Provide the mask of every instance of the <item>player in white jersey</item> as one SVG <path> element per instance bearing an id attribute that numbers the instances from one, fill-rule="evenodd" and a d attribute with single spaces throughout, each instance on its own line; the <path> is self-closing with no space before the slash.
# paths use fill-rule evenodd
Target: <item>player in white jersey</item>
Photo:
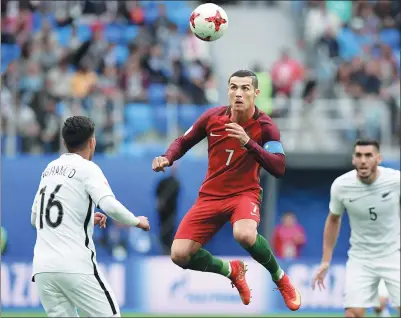
<path id="1" fill-rule="evenodd" d="M 345 209 L 348 213 L 351 229 L 350 246 L 346 268 L 344 299 L 345 317 L 364 317 L 366 309 L 379 306 L 378 285 L 381 279 L 385 282 L 393 306 L 399 310 L 400 304 L 400 171 L 379 166 L 381 159 L 378 141 L 362 140 L 356 142 L 352 161 L 355 169 L 337 178 L 332 184 L 330 202 L 330 212 L 325 223 L 322 262 L 313 280 L 313 289 L 317 285 L 324 288 L 324 280 L 330 263 L 340 227 L 342 215 Z"/>
<path id="2" fill-rule="evenodd" d="M 105 226 L 105 218 L 99 212 L 95 217 L 94 210 L 96 205 L 116 221 L 148 231 L 150 227 L 146 217 L 136 217 L 121 204 L 115 197 L 104 175 L 99 167 L 91 161 L 94 154 L 96 143 L 93 122 L 88 118 L 80 116 L 75 116 L 67 119 L 63 125 L 62 134 L 68 153 L 64 154 L 49 164 L 42 174 L 40 184 L 32 208 L 31 223 L 37 228 L 37 238 L 34 250 L 33 267 L 33 279 L 36 283 L 41 302 L 48 316 L 53 317 L 78 317 L 77 309 L 81 310 L 88 317 L 120 317 L 119 307 L 112 291 L 97 267 L 95 246 L 92 237 L 95 223 Z"/>

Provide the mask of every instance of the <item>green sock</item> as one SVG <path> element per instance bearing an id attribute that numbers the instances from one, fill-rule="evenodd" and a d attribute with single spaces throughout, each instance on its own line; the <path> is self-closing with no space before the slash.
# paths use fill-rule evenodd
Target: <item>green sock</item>
<path id="1" fill-rule="evenodd" d="M 220 274 L 227 277 L 230 275 L 231 271 L 230 265 L 228 261 L 224 261 L 220 259 L 215 257 L 206 250 L 202 248 L 190 258 L 189 262 L 185 268 L 197 271 L 208 272 Z"/>
<path id="2" fill-rule="evenodd" d="M 262 236 L 258 234 L 256 240 L 255 244 L 251 247 L 246 249 L 255 260 L 267 269 L 270 273 L 272 277 L 273 281 L 277 281 L 282 278 L 284 273 L 280 266 L 275 258 L 271 248 L 267 240 Z"/>

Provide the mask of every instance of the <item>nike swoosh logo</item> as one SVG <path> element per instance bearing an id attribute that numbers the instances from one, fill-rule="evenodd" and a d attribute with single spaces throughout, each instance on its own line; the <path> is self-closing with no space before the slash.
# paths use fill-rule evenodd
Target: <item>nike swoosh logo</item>
<path id="1" fill-rule="evenodd" d="M 365 194 L 367 195 L 363 195 L 359 197 L 353 198 L 348 198 L 344 200 L 349 200 L 349 202 L 353 202 L 359 200 L 370 196 L 370 194 Z"/>
<path id="2" fill-rule="evenodd" d="M 353 202 L 362 198 L 364 197 L 359 197 L 357 198 L 349 199 L 349 202 Z"/>
<path id="3" fill-rule="evenodd" d="M 301 304 L 301 296 L 297 289 L 295 289 L 296 297 L 296 298 L 293 302 L 294 305 L 296 306 L 300 306 Z"/>
<path id="4" fill-rule="evenodd" d="M 222 136 L 222 135 L 211 133 L 210 132 L 210 136 Z"/>
<path id="5" fill-rule="evenodd" d="M 392 191 L 382 194 L 382 198 L 384 198 L 388 196 L 391 192 Z"/>

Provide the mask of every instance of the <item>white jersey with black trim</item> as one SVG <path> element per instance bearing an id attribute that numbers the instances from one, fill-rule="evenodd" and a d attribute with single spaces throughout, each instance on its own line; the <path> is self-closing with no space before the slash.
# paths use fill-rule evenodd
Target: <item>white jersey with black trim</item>
<path id="1" fill-rule="evenodd" d="M 40 184 L 32 208 L 32 220 L 37 230 L 37 238 L 34 250 L 33 267 L 33 275 L 43 272 L 55 272 L 89 274 L 97 275 L 96 262 L 96 251 L 92 237 L 94 226 L 94 208 L 104 196 L 114 196 L 102 171 L 96 164 L 76 154 L 68 153 L 49 163 L 42 174 Z"/>
<path id="2" fill-rule="evenodd" d="M 379 258 L 393 253 L 400 250 L 400 171 L 383 167 L 378 167 L 379 173 L 378 178 L 371 184 L 364 184 L 358 179 L 356 170 L 353 170 L 337 178 L 333 183 L 331 189 L 330 206 L 330 212 L 336 215 L 342 215 L 345 210 L 347 211 L 349 218 L 351 230 L 349 257 L 361 258 Z"/>

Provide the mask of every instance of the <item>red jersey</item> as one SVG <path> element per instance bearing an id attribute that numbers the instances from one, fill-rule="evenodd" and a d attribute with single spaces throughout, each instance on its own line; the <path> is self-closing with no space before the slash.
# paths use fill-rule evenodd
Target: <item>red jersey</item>
<path id="1" fill-rule="evenodd" d="M 209 109 L 189 128 L 185 134 L 174 141 L 164 155 L 171 164 L 182 156 L 192 147 L 207 136 L 208 142 L 208 168 L 206 177 L 198 193 L 207 195 L 225 197 L 245 192 L 252 192 L 260 196 L 261 190 L 259 179 L 261 166 L 274 175 L 279 176 L 283 174 L 285 162 L 283 154 L 273 154 L 266 151 L 263 147 L 268 141 L 280 141 L 280 134 L 278 129 L 271 118 L 257 108 L 255 110 L 254 116 L 245 123 L 241 125 L 250 138 L 249 142 L 242 147 L 238 139 L 228 136 L 225 124 L 230 123 L 230 106 L 222 106 Z"/>

